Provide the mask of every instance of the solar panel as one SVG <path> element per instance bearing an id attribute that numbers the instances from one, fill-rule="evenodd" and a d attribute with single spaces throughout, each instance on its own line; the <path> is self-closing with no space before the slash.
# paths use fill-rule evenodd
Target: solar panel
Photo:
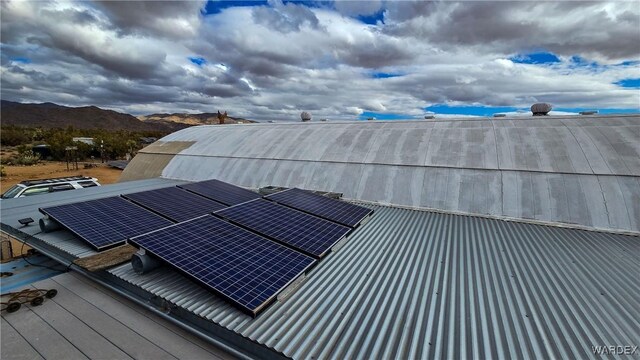
<path id="1" fill-rule="evenodd" d="M 205 181 L 177 186 L 197 194 L 230 206 L 258 198 L 261 198 L 261 195 L 252 191 L 227 183 L 214 179 Z"/>
<path id="2" fill-rule="evenodd" d="M 347 226 L 354 227 L 373 212 L 371 209 L 315 194 L 311 192 L 295 188 L 294 188 L 266 196 L 265 198 L 291 207 Z"/>
<path id="3" fill-rule="evenodd" d="M 217 202 L 176 187 L 169 187 L 160 189 L 141 192 L 123 195 L 123 197 L 135 202 L 140 205 L 167 217 L 176 222 L 179 222 L 191 219 L 219 210 L 226 208 L 226 206 Z"/>
<path id="4" fill-rule="evenodd" d="M 324 219 L 314 216 L 262 199 L 258 199 L 215 212 L 215 214 L 291 247 L 318 258 L 323 257 L 332 247 L 349 233 L 351 229 Z"/>
<path id="5" fill-rule="evenodd" d="M 230 301 L 246 312 L 255 316 L 278 295 L 277 294 L 301 275 L 316 261 L 312 258 L 290 249 L 222 220 L 209 215 L 204 216 L 130 239 L 130 241 L 171 265 L 214 292 Z"/>
<path id="6" fill-rule="evenodd" d="M 125 242 L 127 238 L 174 224 L 172 222 L 120 197 L 105 198 L 39 209 L 42 213 L 51 217 L 57 222 L 87 242 L 97 250 L 101 250 L 118 245 Z"/>

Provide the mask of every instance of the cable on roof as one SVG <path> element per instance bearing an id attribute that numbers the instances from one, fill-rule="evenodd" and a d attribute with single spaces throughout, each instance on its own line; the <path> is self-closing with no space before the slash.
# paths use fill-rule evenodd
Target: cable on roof
<path id="1" fill-rule="evenodd" d="M 64 270 L 57 269 L 53 267 L 47 265 L 37 264 L 31 263 L 25 255 L 24 251 L 24 247 L 26 243 L 27 242 L 16 239 L 19 241 L 21 241 L 22 245 L 21 246 L 21 257 L 25 262 L 31 266 L 40 267 L 46 268 L 51 270 L 63 273 L 69 271 L 72 264 L 71 262 L 68 266 L 66 266 Z"/>

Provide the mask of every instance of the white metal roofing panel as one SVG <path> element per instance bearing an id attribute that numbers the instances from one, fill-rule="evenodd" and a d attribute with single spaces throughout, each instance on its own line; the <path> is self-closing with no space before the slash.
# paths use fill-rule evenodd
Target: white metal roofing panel
<path id="1" fill-rule="evenodd" d="M 192 146 L 175 155 L 162 172 L 163 177 L 193 181 L 214 178 L 251 187 L 271 186 L 304 187 L 344 193 L 349 198 L 454 211 L 570 223 L 601 228 L 640 231 L 640 214 L 636 201 L 640 196 L 640 115 L 621 116 L 465 119 L 422 121 L 287 123 L 217 126 L 204 126 L 186 129 L 165 137 L 160 141 L 196 141 Z"/>

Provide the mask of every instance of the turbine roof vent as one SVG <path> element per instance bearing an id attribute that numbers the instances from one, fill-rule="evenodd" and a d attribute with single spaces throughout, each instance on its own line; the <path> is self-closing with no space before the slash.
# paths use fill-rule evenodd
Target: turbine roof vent
<path id="1" fill-rule="evenodd" d="M 307 122 L 311 120 L 312 119 L 312 115 L 308 112 L 307 111 L 303 111 L 300 116 L 302 121 L 305 122 Z"/>
<path id="2" fill-rule="evenodd" d="M 531 110 L 533 114 L 533 116 L 546 116 L 552 109 L 552 105 L 547 103 L 536 103 L 531 106 Z"/>

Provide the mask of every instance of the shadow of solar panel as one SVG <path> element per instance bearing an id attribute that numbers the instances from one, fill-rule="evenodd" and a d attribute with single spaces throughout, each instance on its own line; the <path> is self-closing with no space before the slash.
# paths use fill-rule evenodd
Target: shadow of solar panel
<path id="1" fill-rule="evenodd" d="M 258 199 L 215 212 L 215 214 L 298 250 L 318 258 L 322 257 L 338 242 L 350 232 L 351 228 L 272 202 L 262 199 Z"/>
<path id="2" fill-rule="evenodd" d="M 174 224 L 172 222 L 120 197 L 107 198 L 43 208 L 39 210 L 87 242 L 98 251 L 121 244 L 131 237 Z"/>
<path id="3" fill-rule="evenodd" d="M 123 197 L 160 214 L 176 222 L 184 221 L 208 214 L 212 212 L 226 208 L 226 206 L 217 202 L 176 187 L 169 187 L 160 189 L 141 192 L 123 195 Z"/>
<path id="4" fill-rule="evenodd" d="M 334 199 L 329 198 L 296 188 L 292 188 L 271 195 L 265 196 L 265 198 L 320 217 L 351 227 L 355 227 L 368 216 L 373 213 L 373 210 L 360 206 Z"/>
<path id="5" fill-rule="evenodd" d="M 255 316 L 276 298 L 278 293 L 300 276 L 315 263 L 314 259 L 210 215 L 205 216 L 133 238 L 129 241 L 144 249 L 234 304 L 245 312 Z"/>
<path id="6" fill-rule="evenodd" d="M 195 183 L 180 185 L 178 187 L 219 202 L 229 206 L 239 204 L 254 199 L 261 198 L 261 195 L 252 191 L 227 183 L 214 179 Z"/>

